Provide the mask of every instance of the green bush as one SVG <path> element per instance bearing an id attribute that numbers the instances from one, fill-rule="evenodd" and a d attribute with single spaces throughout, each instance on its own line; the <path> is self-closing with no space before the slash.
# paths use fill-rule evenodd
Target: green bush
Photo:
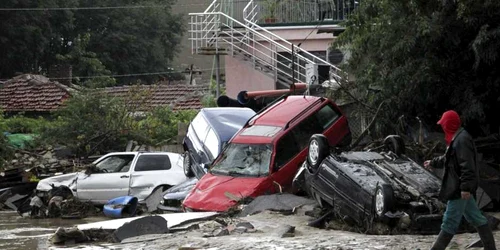
<path id="1" fill-rule="evenodd" d="M 145 119 L 139 122 L 139 131 L 143 132 L 148 139 L 148 144 L 155 146 L 165 144 L 172 143 L 175 141 L 178 134 L 178 123 L 184 123 L 188 124 L 194 117 L 198 112 L 193 110 L 177 111 L 173 111 L 168 107 L 160 107 L 155 109 L 151 113 L 147 115 Z"/>
<path id="2" fill-rule="evenodd" d="M 7 131 L 4 124 L 4 120 L 3 113 L 0 109 L 0 170 L 2 170 L 5 165 L 5 162 L 10 159 L 13 155 L 13 151 L 8 142 L 6 137 L 3 132 Z"/>
<path id="3" fill-rule="evenodd" d="M 1 122 L 3 125 L 3 130 L 12 134 L 20 133 L 25 134 L 40 134 L 45 128 L 45 127 L 49 126 L 50 121 L 47 120 L 42 117 L 36 118 L 32 118 L 26 117 L 22 115 L 18 115 L 8 118 L 4 118 Z"/>
<path id="4" fill-rule="evenodd" d="M 48 143 L 64 145 L 73 150 L 77 156 L 86 156 L 114 151 L 123 151 L 128 140 L 134 140 L 141 144 L 145 144 L 155 146 L 173 142 L 177 138 L 178 122 L 189 123 L 194 117 L 197 111 L 184 111 L 174 112 L 168 107 L 149 109 L 145 104 L 150 98 L 150 93 L 132 88 L 125 98 L 114 98 L 107 96 L 98 90 L 89 90 L 73 97 L 67 101 L 65 107 L 56 113 L 57 118 L 49 124 L 42 134 L 42 140 Z"/>

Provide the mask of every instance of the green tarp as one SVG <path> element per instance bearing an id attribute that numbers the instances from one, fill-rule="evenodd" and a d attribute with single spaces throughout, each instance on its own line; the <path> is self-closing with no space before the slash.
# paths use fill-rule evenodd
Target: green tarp
<path id="1" fill-rule="evenodd" d="M 28 146 L 33 144 L 35 136 L 34 134 L 10 134 L 6 135 L 9 144 L 13 147 L 17 149 L 24 149 Z"/>

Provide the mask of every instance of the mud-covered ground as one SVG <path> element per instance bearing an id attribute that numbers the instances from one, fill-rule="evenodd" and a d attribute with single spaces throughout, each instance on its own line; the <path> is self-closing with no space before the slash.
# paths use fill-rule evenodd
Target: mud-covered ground
<path id="1" fill-rule="evenodd" d="M 427 236 L 419 235 L 386 235 L 382 236 L 358 234 L 344 231 L 319 229 L 307 226 L 312 217 L 304 215 L 286 215 L 270 212 L 265 212 L 242 218 L 236 221 L 249 221 L 255 228 L 255 232 L 238 233 L 234 231 L 229 235 L 214 237 L 204 237 L 209 234 L 216 232 L 220 229 L 220 224 L 212 221 L 197 223 L 201 229 L 158 235 L 152 235 L 129 239 L 132 243 L 119 244 L 99 243 L 68 246 L 53 246 L 48 241 L 51 231 L 55 231 L 54 225 L 39 225 L 29 234 L 18 232 L 24 229 L 15 229 L 10 222 L 9 228 L 17 232 L 13 234 L 6 229 L 0 229 L 0 244 L 7 249 L 126 249 L 134 250 L 151 249 L 205 249 L 209 250 L 226 249 L 281 249 L 381 249 L 429 249 L 436 236 L 432 235 Z M 478 238 L 477 234 L 460 234 L 454 238 L 448 249 L 464 249 L 470 243 Z M 295 236 L 282 238 L 278 233 L 284 225 L 295 226 Z M 12 223 L 29 223 L 29 220 L 19 219 Z M 500 231 L 495 231 L 495 238 L 500 242 Z M 31 240 L 23 239 L 23 236 L 31 237 Z M 41 235 L 31 235 L 38 231 Z M 26 225 L 21 227 L 32 229 Z M 82 221 L 73 221 L 78 224 Z"/>
<path id="2" fill-rule="evenodd" d="M 285 215 L 269 212 L 264 212 L 259 214 L 246 217 L 241 220 L 250 222 L 255 228 L 256 232 L 237 233 L 233 232 L 229 235 L 214 237 L 203 237 L 212 231 L 211 226 L 220 224 L 212 222 L 204 222 L 198 223 L 201 229 L 169 234 L 139 237 L 128 240 L 137 242 L 131 243 L 107 245 L 100 245 L 100 249 L 110 248 L 115 249 L 203 249 L 211 250 L 222 249 L 239 249 L 243 250 L 266 249 L 345 249 L 430 249 L 436 235 L 427 236 L 419 235 L 387 235 L 381 236 L 360 234 L 343 231 L 319 229 L 307 226 L 307 222 L 312 218 L 304 215 Z M 453 239 L 449 249 L 465 249 L 467 245 L 478 238 L 477 234 L 460 234 Z M 295 226 L 295 236 L 282 238 L 277 234 L 284 225 Z M 500 242 L 500 231 L 495 231 L 495 236 Z M 87 249 L 96 249 L 96 246 L 87 245 Z M 77 248 L 82 250 L 82 245 Z"/>

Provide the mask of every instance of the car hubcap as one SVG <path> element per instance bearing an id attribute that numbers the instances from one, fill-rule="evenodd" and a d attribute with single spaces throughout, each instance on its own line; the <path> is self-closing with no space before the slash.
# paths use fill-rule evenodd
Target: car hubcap
<path id="1" fill-rule="evenodd" d="M 376 194 L 375 201 L 375 206 L 377 215 L 382 216 L 383 210 L 384 212 L 383 194 L 381 190 L 382 189 L 379 189 Z"/>
<path id="2" fill-rule="evenodd" d="M 313 140 L 312 140 L 309 147 L 309 157 L 312 163 L 315 164 L 317 162 L 319 155 L 319 146 L 317 141 Z"/>

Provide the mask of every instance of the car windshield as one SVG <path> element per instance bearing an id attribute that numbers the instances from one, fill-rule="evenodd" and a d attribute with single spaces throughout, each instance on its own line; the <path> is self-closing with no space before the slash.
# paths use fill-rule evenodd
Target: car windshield
<path id="1" fill-rule="evenodd" d="M 268 175 L 272 150 L 272 144 L 242 144 L 230 143 L 222 153 L 219 160 L 213 165 L 210 171 L 212 174 L 219 175 L 240 176 L 259 177 Z"/>

